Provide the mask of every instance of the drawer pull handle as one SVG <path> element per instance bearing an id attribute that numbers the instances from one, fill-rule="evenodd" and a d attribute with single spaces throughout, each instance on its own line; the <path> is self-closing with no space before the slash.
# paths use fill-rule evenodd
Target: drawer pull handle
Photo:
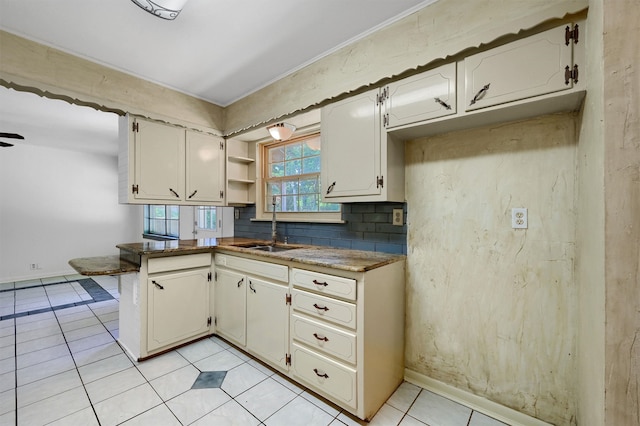
<path id="1" fill-rule="evenodd" d="M 329 310 L 329 308 L 325 306 L 318 306 L 318 305 L 314 303 L 314 305 L 313 305 L 316 309 L 320 310 L 324 310 L 325 312 Z"/>
<path id="2" fill-rule="evenodd" d="M 254 293 L 256 293 L 256 291 L 251 280 L 249 280 L 249 286 L 250 290 Z"/>
<path id="3" fill-rule="evenodd" d="M 318 377 L 321 377 L 327 379 L 330 377 L 325 373 L 323 373 L 321 374 L 317 369 L 313 368 L 315 369 L 313 370 Z"/>
<path id="4" fill-rule="evenodd" d="M 163 290 L 164 288 L 163 286 L 154 280 L 152 280 L 152 283 L 159 289 Z"/>
<path id="5" fill-rule="evenodd" d="M 316 333 L 313 334 L 313 335 L 316 339 L 321 341 L 328 342 L 329 340 L 328 338 L 324 336 L 320 336 Z"/>
<path id="6" fill-rule="evenodd" d="M 180 198 L 179 194 L 171 188 L 169 188 L 169 190 L 176 198 Z"/>
<path id="7" fill-rule="evenodd" d="M 315 285 L 322 286 L 327 286 L 329 285 L 325 282 L 320 282 L 314 279 L 313 282 Z"/>
<path id="8" fill-rule="evenodd" d="M 242 284 L 244 280 L 244 278 L 242 278 L 242 279 L 238 281 L 237 285 L 238 289 Z"/>

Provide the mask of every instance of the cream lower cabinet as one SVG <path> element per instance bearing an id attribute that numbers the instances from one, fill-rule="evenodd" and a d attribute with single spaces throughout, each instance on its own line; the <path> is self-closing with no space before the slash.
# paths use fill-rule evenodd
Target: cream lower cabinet
<path id="1" fill-rule="evenodd" d="M 289 377 L 362 419 L 371 419 L 388 398 L 393 394 L 404 378 L 404 262 L 395 262 L 364 272 L 353 272 L 283 260 L 273 263 L 225 253 L 216 253 L 215 260 L 217 279 L 215 287 L 216 309 L 216 333 L 270 365 Z"/>
<path id="2" fill-rule="evenodd" d="M 286 371 L 289 352 L 288 347 L 289 341 L 288 270 L 287 266 L 219 253 L 215 255 L 215 286 L 216 310 L 215 321 L 216 333 L 282 371 Z"/>
<path id="3" fill-rule="evenodd" d="M 152 258 L 142 256 L 139 273 L 120 275 L 119 280 L 120 297 L 119 304 L 119 342 L 134 360 L 141 360 L 205 336 L 212 332 L 210 304 L 212 282 L 210 253 L 195 254 Z"/>
<path id="4" fill-rule="evenodd" d="M 352 272 L 300 265 L 291 269 L 290 282 L 292 289 L 291 322 L 291 369 L 293 378 L 362 419 L 371 419 L 402 381 L 404 376 L 404 262 L 397 262 L 365 272 Z"/>

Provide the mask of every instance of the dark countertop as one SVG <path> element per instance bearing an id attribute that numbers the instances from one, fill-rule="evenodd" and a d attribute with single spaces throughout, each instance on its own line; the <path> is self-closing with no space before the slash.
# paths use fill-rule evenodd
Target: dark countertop
<path id="1" fill-rule="evenodd" d="M 294 247 L 286 251 L 270 252 L 247 248 L 250 245 L 268 245 L 269 241 L 245 238 L 220 238 L 185 240 L 159 241 L 120 244 L 116 245 L 121 251 L 121 256 L 107 256 L 103 257 L 74 259 L 69 262 L 71 266 L 83 275 L 108 275 L 120 273 L 136 272 L 140 269 L 135 260 L 143 256 L 158 257 L 210 252 L 215 249 L 233 253 L 241 253 L 261 257 L 282 260 L 355 272 L 363 272 L 396 262 L 405 260 L 406 256 L 376 252 L 334 248 L 319 246 L 289 244 L 281 246 Z M 105 264 L 100 266 L 101 258 Z M 130 270 L 132 264 L 134 269 Z"/>

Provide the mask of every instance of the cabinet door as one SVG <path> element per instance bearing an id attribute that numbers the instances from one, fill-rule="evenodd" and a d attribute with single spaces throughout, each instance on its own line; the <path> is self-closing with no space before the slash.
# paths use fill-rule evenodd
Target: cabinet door
<path id="1" fill-rule="evenodd" d="M 246 275 L 223 269 L 217 269 L 216 274 L 215 299 L 216 325 L 216 332 L 224 337 L 230 339 L 243 347 L 246 343 L 246 280 Z"/>
<path id="2" fill-rule="evenodd" d="M 208 320 L 209 316 L 209 283 L 208 279 L 209 267 L 196 270 L 158 275 L 148 278 L 147 282 L 148 290 L 148 330 L 147 343 L 149 351 L 163 347 L 179 341 L 207 333 L 209 329 Z"/>
<path id="3" fill-rule="evenodd" d="M 223 138 L 201 133 L 191 131 L 187 131 L 186 136 L 186 200 L 193 202 L 198 201 L 210 203 L 223 204 L 224 172 L 225 155 L 224 154 L 224 142 Z"/>
<path id="4" fill-rule="evenodd" d="M 572 81 L 565 82 L 565 68 L 572 69 L 572 44 L 565 45 L 565 25 L 465 58 L 464 62 L 465 72 L 465 98 L 467 111 L 572 88 Z"/>
<path id="5" fill-rule="evenodd" d="M 179 128 L 136 118 L 138 124 L 137 129 L 134 133 L 135 155 L 135 183 L 139 189 L 134 193 L 135 199 L 154 200 L 165 200 L 169 202 L 184 200 L 185 130 Z"/>
<path id="6" fill-rule="evenodd" d="M 288 352 L 289 320 L 289 307 L 286 302 L 288 287 L 257 279 L 249 276 L 247 294 L 247 347 L 265 359 L 283 368 L 287 368 L 285 356 Z"/>
<path id="7" fill-rule="evenodd" d="M 453 62 L 431 70 L 390 84 L 386 88 L 384 126 L 388 129 L 456 113 L 456 64 Z"/>
<path id="8" fill-rule="evenodd" d="M 381 147 L 380 136 L 380 113 L 377 98 L 380 90 L 376 90 L 348 98 L 322 108 L 321 115 L 321 165 L 322 197 L 330 202 L 335 197 L 374 195 L 379 195 L 381 191 L 376 179 L 380 176 Z"/>

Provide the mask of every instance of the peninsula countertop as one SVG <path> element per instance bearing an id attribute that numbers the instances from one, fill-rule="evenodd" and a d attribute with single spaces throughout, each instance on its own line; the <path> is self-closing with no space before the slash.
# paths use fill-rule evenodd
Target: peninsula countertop
<path id="1" fill-rule="evenodd" d="M 262 245 L 269 245 L 270 241 L 246 238 L 229 237 L 231 238 L 220 238 L 147 242 L 137 243 L 118 244 L 117 246 L 121 251 L 134 256 L 166 256 L 208 252 L 215 250 L 248 254 L 261 257 L 295 262 L 356 272 L 363 272 L 396 262 L 405 260 L 405 256 L 386 253 L 297 244 L 278 244 L 289 248 L 285 251 L 272 252 L 257 250 L 247 246 Z"/>

